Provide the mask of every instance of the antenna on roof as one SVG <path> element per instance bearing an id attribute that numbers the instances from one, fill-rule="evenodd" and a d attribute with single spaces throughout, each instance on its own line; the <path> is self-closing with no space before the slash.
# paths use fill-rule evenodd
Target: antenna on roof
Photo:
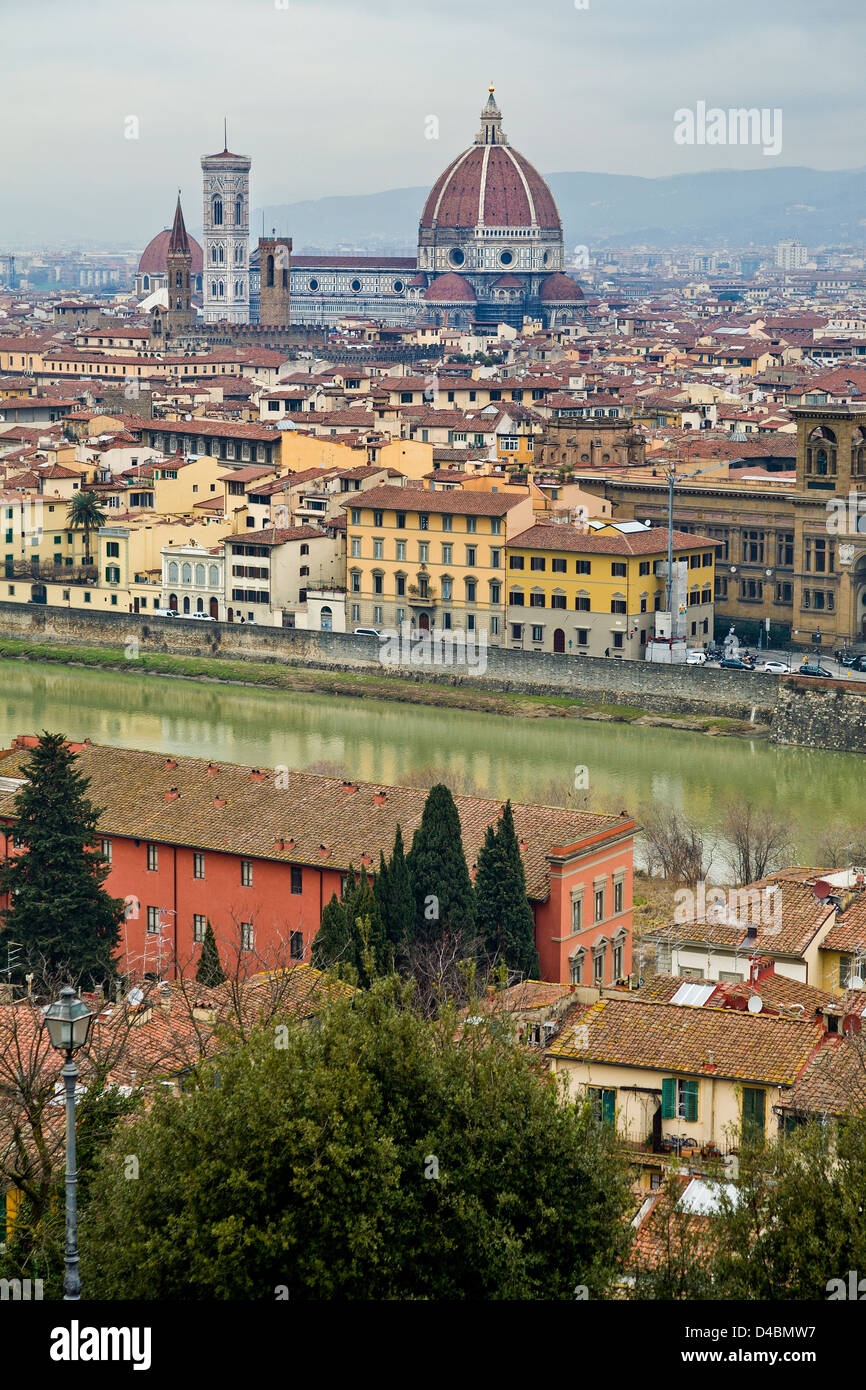
<path id="1" fill-rule="evenodd" d="M 227 117 L 224 116 L 224 150 L 227 151 Z"/>

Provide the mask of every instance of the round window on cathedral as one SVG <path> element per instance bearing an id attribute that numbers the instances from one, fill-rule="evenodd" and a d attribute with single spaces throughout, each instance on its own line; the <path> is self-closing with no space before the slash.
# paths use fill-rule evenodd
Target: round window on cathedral
<path id="1" fill-rule="evenodd" d="M 351 283 L 351 289 L 356 293 L 361 290 L 361 281 L 358 279 L 354 279 Z"/>
<path id="2" fill-rule="evenodd" d="M 504 266 L 509 266 L 513 263 L 514 257 L 512 252 L 508 250 L 504 250 L 500 256 L 500 263 Z"/>
<path id="3" fill-rule="evenodd" d="M 449 258 L 452 265 L 457 266 L 461 266 L 464 264 L 465 258 L 464 252 L 458 248 L 454 248 L 450 253 L 450 257 Z"/>
<path id="4" fill-rule="evenodd" d="M 402 292 L 404 287 L 403 282 L 399 279 L 394 281 L 392 287 L 394 292 L 398 294 Z"/>
<path id="5" fill-rule="evenodd" d="M 308 287 L 310 291 L 316 291 L 319 287 L 319 283 L 317 279 L 314 278 L 309 281 Z"/>

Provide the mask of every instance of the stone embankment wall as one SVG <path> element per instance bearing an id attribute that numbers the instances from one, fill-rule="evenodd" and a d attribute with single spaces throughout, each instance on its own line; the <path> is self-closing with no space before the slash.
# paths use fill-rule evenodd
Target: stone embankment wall
<path id="1" fill-rule="evenodd" d="M 771 729 L 771 740 L 776 743 L 847 752 L 866 752 L 866 682 L 796 678 L 782 679 Z"/>
<path id="2" fill-rule="evenodd" d="M 0 636 L 44 643 L 122 648 L 133 637 L 139 640 L 141 652 L 268 662 L 388 676 L 417 681 L 436 681 L 484 689 L 528 694 L 568 696 L 596 703 L 638 707 L 660 713 L 692 713 L 771 723 L 778 694 L 777 678 L 756 673 L 507 650 L 491 647 L 477 655 L 487 661 L 449 665 L 384 665 L 379 661 L 380 647 L 376 639 L 345 634 L 281 629 L 117 613 L 85 613 L 77 610 L 0 603 Z"/>

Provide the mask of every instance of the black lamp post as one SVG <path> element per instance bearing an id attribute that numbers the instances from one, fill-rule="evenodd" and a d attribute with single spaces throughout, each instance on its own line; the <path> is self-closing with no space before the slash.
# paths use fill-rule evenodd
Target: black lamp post
<path id="1" fill-rule="evenodd" d="M 79 1073 L 72 1055 L 87 1043 L 94 1015 L 77 995 L 73 988 L 66 986 L 61 990 L 60 999 L 45 1009 L 44 1020 L 52 1046 L 66 1054 L 66 1060 L 61 1072 L 65 1089 L 66 1111 L 66 1233 L 64 1295 L 64 1301 L 80 1300 L 79 1258 L 77 1244 L 77 1182 L 75 1128 L 75 1088 Z"/>

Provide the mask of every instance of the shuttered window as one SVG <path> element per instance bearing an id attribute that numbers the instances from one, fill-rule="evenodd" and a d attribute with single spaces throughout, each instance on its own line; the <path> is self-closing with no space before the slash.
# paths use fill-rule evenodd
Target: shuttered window
<path id="1" fill-rule="evenodd" d="M 664 1077 L 662 1084 L 662 1119 L 681 1119 L 688 1123 L 695 1123 L 698 1118 L 698 1082 Z"/>

